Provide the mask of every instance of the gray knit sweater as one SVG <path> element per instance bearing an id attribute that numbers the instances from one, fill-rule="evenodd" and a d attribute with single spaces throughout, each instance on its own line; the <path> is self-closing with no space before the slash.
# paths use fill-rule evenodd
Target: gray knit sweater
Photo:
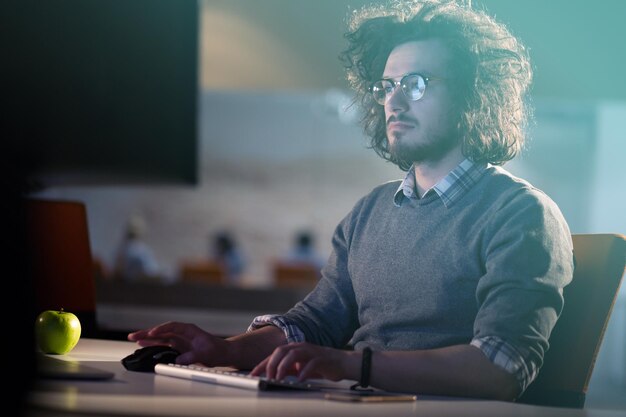
<path id="1" fill-rule="evenodd" d="M 304 299 L 286 313 L 285 318 L 298 326 L 309 342 L 328 346 L 343 347 L 349 344 L 358 349 L 368 346 L 376 350 L 418 350 L 468 343 L 473 339 L 495 336 L 510 344 L 527 360 L 539 369 L 548 346 L 548 337 L 563 307 L 562 288 L 571 280 L 573 272 L 573 255 L 570 231 L 557 205 L 544 193 L 499 167 L 488 167 L 476 185 L 459 200 L 447 208 L 435 192 L 421 199 L 405 199 L 398 208 L 392 199 L 400 181 L 390 182 L 377 187 L 359 201 L 337 227 L 332 240 L 333 250 L 318 286 Z"/>

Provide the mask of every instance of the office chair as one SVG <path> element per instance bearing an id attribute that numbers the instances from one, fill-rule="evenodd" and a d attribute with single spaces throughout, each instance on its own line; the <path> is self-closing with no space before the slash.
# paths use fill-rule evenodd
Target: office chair
<path id="1" fill-rule="evenodd" d="M 543 365 L 535 381 L 531 383 L 518 402 L 539 405 L 575 408 L 584 408 L 588 385 L 625 269 L 626 253 L 626 237 L 618 234 L 574 234 L 573 239 L 575 262 L 575 270 L 572 282 L 564 288 L 564 308 L 549 339 L 550 346 L 545 356 Z"/>
<path id="2" fill-rule="evenodd" d="M 188 282 L 204 284 L 223 285 L 227 280 L 225 267 L 220 263 L 208 260 L 184 260 L 180 262 L 179 267 L 180 280 L 184 282 Z"/>
<path id="3" fill-rule="evenodd" d="M 318 283 L 320 276 L 320 270 L 318 266 L 309 263 L 303 262 L 296 263 L 279 261 L 273 261 L 273 276 L 275 285 L 279 287 L 293 287 L 314 288 Z"/>

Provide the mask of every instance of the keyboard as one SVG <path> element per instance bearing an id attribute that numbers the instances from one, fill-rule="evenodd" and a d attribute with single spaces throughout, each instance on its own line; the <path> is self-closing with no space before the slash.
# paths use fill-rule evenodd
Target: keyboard
<path id="1" fill-rule="evenodd" d="M 237 371 L 231 371 L 194 365 L 182 365 L 170 363 L 168 364 L 157 364 L 154 369 L 156 374 L 209 383 L 253 390 L 259 390 L 263 391 L 292 389 L 301 390 L 314 390 L 318 391 L 324 389 L 323 385 L 314 384 L 303 381 L 299 382 L 294 377 L 283 380 L 268 379 L 262 376 L 252 376 L 248 374 Z"/>

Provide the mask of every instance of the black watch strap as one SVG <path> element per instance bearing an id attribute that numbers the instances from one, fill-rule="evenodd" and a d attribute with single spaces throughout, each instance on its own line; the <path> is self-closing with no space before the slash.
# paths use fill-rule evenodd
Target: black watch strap
<path id="1" fill-rule="evenodd" d="M 371 361 L 372 356 L 372 352 L 371 348 L 367 347 L 362 350 L 361 374 L 359 382 L 351 386 L 351 389 L 361 389 L 368 388 L 370 383 Z"/>

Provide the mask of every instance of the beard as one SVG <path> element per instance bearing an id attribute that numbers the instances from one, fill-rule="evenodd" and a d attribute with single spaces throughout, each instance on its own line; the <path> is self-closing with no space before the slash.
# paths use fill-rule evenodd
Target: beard
<path id="1" fill-rule="evenodd" d="M 430 137 L 429 141 L 425 143 L 413 143 L 409 140 L 404 139 L 401 135 L 397 136 L 393 142 L 390 141 L 390 153 L 396 160 L 408 163 L 409 165 L 413 163 L 434 162 L 438 162 L 451 151 L 458 146 L 459 140 L 457 136 L 452 134 Z"/>

